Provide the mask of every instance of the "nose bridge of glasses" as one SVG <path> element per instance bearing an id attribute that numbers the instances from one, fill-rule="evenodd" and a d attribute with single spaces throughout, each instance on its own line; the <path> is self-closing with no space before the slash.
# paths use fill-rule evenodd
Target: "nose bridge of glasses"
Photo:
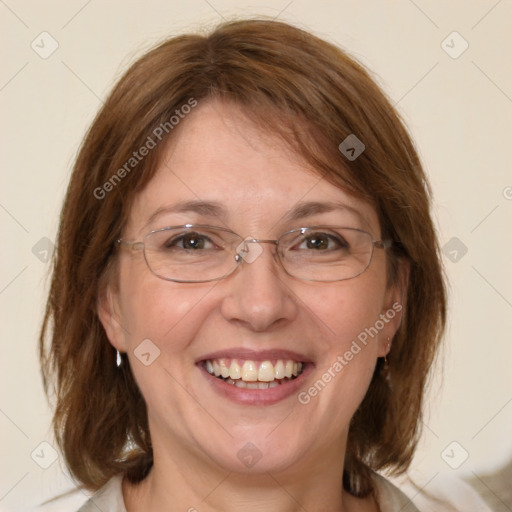
<path id="1" fill-rule="evenodd" d="M 257 239 L 249 236 L 242 240 L 237 245 L 234 249 L 236 254 L 235 255 L 235 259 L 239 264 L 242 260 L 248 263 L 253 263 L 263 252 L 263 248 L 261 244 L 270 244 L 278 246 L 278 241 L 269 239 Z"/>
<path id="2" fill-rule="evenodd" d="M 266 243 L 273 244 L 277 246 L 278 244 L 278 240 L 274 239 L 275 240 L 269 239 L 253 239 L 253 238 L 249 240 L 252 243 Z"/>

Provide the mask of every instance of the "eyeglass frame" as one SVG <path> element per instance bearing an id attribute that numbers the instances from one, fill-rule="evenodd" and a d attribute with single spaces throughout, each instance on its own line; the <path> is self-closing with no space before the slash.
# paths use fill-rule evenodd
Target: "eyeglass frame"
<path id="1" fill-rule="evenodd" d="M 237 270 L 244 259 L 239 253 L 235 254 L 235 258 L 236 266 L 230 271 L 222 276 L 216 278 L 203 280 L 182 280 L 163 277 L 155 272 L 147 260 L 145 244 L 143 240 L 151 234 L 173 229 L 186 228 L 207 228 L 230 233 L 241 239 L 241 243 L 272 243 L 279 249 L 279 240 L 290 233 L 313 229 L 346 229 L 366 234 L 370 239 L 372 248 L 368 262 L 364 268 L 357 274 L 347 278 L 328 280 L 307 279 L 295 276 L 289 272 L 283 264 L 279 250 L 276 252 L 279 263 L 287 275 L 303 281 L 318 282 L 337 282 L 352 279 L 364 273 L 370 266 L 373 256 L 374 248 L 386 250 L 390 248 L 393 244 L 393 240 L 389 239 L 379 240 L 375 240 L 370 233 L 362 229 L 342 226 L 317 225 L 294 228 L 283 233 L 276 239 L 257 239 L 249 237 L 244 238 L 230 229 L 217 226 L 202 224 L 184 224 L 186 225 L 168 226 L 150 231 L 144 235 L 142 241 L 127 241 L 120 238 L 116 240 L 117 246 L 125 246 L 133 251 L 142 250 L 146 265 L 153 275 L 163 280 L 181 283 L 200 283 L 218 281 L 227 278 Z"/>

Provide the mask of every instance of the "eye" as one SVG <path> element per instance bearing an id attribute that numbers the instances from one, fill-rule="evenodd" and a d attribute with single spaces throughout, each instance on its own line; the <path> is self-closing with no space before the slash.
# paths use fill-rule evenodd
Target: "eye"
<path id="1" fill-rule="evenodd" d="M 190 232 L 170 238 L 164 243 L 163 247 L 167 249 L 178 248 L 176 249 L 193 250 L 202 250 L 215 248 L 216 246 L 211 240 L 210 238 L 202 234 L 195 232 Z"/>
<path id="2" fill-rule="evenodd" d="M 347 241 L 342 236 L 331 233 L 318 232 L 306 235 L 293 249 L 299 250 L 304 249 L 320 252 L 327 251 L 331 251 L 341 249 L 349 249 L 350 247 Z"/>

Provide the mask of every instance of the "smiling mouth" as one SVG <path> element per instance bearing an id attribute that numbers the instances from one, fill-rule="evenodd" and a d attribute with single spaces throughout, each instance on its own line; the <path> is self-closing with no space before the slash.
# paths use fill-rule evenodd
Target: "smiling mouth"
<path id="1" fill-rule="evenodd" d="M 205 370 L 215 377 L 239 388 L 258 390 L 263 390 L 279 386 L 295 379 L 303 373 L 306 363 L 287 359 L 267 360 L 261 361 L 219 358 L 215 359 L 208 359 L 203 362 Z"/>

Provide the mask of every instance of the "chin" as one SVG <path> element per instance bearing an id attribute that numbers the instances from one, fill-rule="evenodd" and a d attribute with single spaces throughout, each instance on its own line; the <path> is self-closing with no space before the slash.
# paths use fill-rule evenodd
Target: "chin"
<path id="1" fill-rule="evenodd" d="M 302 433 L 301 439 L 293 439 L 299 436 L 295 433 L 287 432 L 284 427 L 280 432 L 279 427 L 272 432 L 272 428 L 277 426 L 278 422 L 271 428 L 263 428 L 259 424 L 251 428 L 243 427 L 242 432 L 235 432 L 232 439 L 223 444 L 222 449 L 214 453 L 210 453 L 211 457 L 227 471 L 238 473 L 263 474 L 268 472 L 275 473 L 285 471 L 298 463 L 307 449 L 307 443 Z"/>

